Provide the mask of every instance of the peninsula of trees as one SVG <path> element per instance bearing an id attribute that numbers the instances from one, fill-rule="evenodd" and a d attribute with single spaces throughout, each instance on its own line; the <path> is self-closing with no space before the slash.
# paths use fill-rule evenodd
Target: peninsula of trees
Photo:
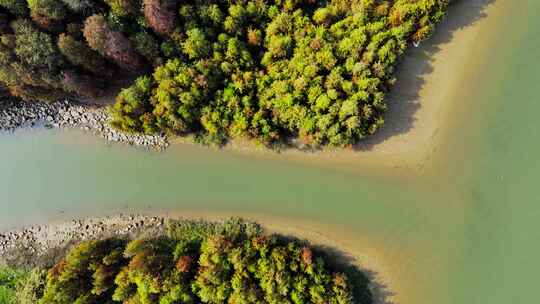
<path id="1" fill-rule="evenodd" d="M 35 270 L 25 276 L 22 272 L 0 271 L 0 284 L 4 275 L 4 288 L 13 290 L 11 296 L 18 299 L 17 303 L 63 304 L 118 303 L 162 304 L 183 303 L 245 304 L 252 303 L 285 304 L 353 304 L 372 304 L 371 295 L 366 277 L 359 281 L 355 277 L 355 272 L 339 266 L 323 252 L 306 243 L 278 235 L 265 234 L 257 224 L 232 219 L 221 223 L 182 221 L 168 221 L 166 235 L 135 239 L 112 238 L 82 242 L 72 247 L 62 258 L 46 271 Z M 16 277 L 19 283 L 13 283 Z"/>
<path id="2" fill-rule="evenodd" d="M 348 146 L 377 131 L 384 123 L 383 115 L 386 109 L 385 96 L 395 80 L 393 74 L 399 59 L 410 43 L 422 41 L 432 33 L 436 24 L 442 20 L 450 0 L 193 0 L 186 1 L 165 0 L 0 0 L 0 83 L 13 95 L 28 100 L 50 101 L 68 95 L 95 97 L 103 94 L 112 79 L 138 77 L 131 86 L 121 90 L 111 108 L 112 125 L 124 131 L 148 133 L 164 132 L 180 135 L 193 135 L 202 142 L 221 143 L 231 138 L 249 138 L 264 144 L 282 143 L 296 137 L 306 145 Z"/>

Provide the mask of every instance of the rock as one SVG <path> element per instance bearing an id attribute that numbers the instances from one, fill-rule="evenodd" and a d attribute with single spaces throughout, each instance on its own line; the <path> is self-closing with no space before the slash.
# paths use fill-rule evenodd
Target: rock
<path id="1" fill-rule="evenodd" d="M 80 128 L 86 131 L 94 133 L 110 141 L 117 142 L 159 150 L 165 149 L 168 145 L 167 138 L 163 135 L 142 135 L 123 133 L 112 129 L 108 124 L 108 114 L 106 110 L 102 108 L 95 109 L 70 103 L 66 99 L 49 104 L 41 103 L 28 103 L 11 101 L 7 103 L 7 107 L 0 112 L 0 131 L 6 131 L 11 132 L 18 128 L 23 128 L 26 126 L 42 126 L 48 128 L 52 127 L 57 128 Z"/>

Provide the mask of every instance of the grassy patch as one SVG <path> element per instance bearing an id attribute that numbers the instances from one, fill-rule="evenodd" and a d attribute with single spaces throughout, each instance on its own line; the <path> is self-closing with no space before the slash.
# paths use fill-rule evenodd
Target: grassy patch
<path id="1" fill-rule="evenodd" d="M 16 289 L 19 283 L 25 276 L 25 272 L 16 270 L 6 267 L 0 267 L 0 304 L 9 304 L 16 303 Z"/>

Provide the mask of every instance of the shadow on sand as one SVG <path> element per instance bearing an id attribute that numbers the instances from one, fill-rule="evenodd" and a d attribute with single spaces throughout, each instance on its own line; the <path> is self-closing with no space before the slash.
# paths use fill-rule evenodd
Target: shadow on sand
<path id="1" fill-rule="evenodd" d="M 354 297 L 354 304 L 397 304 L 390 299 L 394 294 L 380 279 L 375 271 L 368 269 L 362 267 L 356 258 L 334 247 L 323 245 L 318 245 L 304 239 L 289 235 L 274 234 L 274 236 L 285 244 L 291 241 L 303 245 L 308 246 L 313 249 L 315 256 L 322 257 L 329 268 L 341 273 L 346 274 Z"/>
<path id="2" fill-rule="evenodd" d="M 357 144 L 354 149 L 360 151 L 369 151 L 379 144 L 394 136 L 407 133 L 415 126 L 414 114 L 420 109 L 419 94 L 425 83 L 424 77 L 432 72 L 434 56 L 441 50 L 441 46 L 451 41 L 455 31 L 471 26 L 486 16 L 486 8 L 497 0 L 458 0 L 450 6 L 446 19 L 437 28 L 432 38 L 424 42 L 417 48 L 412 47 L 407 50 L 402 62 L 398 66 L 396 73 L 397 82 L 387 97 L 388 111 L 385 115 L 385 126 L 375 134 Z"/>
<path id="3" fill-rule="evenodd" d="M 358 266 L 359 261 L 353 257 L 344 252 L 332 247 L 319 245 L 320 246 L 313 246 L 317 255 L 324 257 L 331 268 L 346 274 L 349 280 L 352 290 L 355 304 L 398 304 L 390 300 L 395 294 L 386 284 L 382 282 L 377 273 L 373 270 Z"/>

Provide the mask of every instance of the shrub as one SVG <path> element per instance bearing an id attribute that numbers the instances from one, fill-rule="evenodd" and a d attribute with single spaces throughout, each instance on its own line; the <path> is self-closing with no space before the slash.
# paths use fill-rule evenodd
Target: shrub
<path id="1" fill-rule="evenodd" d="M 17 285 L 16 290 L 16 296 L 18 304 L 33 304 L 38 303 L 38 300 L 43 296 L 43 292 L 45 285 L 46 271 L 42 269 L 37 268 L 28 272 L 23 279 L 21 279 Z"/>
<path id="2" fill-rule="evenodd" d="M 20 303 L 19 299 L 16 292 L 18 286 L 20 282 L 24 280 L 27 274 L 23 271 L 2 266 L 0 266 L 0 303 L 5 304 L 16 304 Z"/>

